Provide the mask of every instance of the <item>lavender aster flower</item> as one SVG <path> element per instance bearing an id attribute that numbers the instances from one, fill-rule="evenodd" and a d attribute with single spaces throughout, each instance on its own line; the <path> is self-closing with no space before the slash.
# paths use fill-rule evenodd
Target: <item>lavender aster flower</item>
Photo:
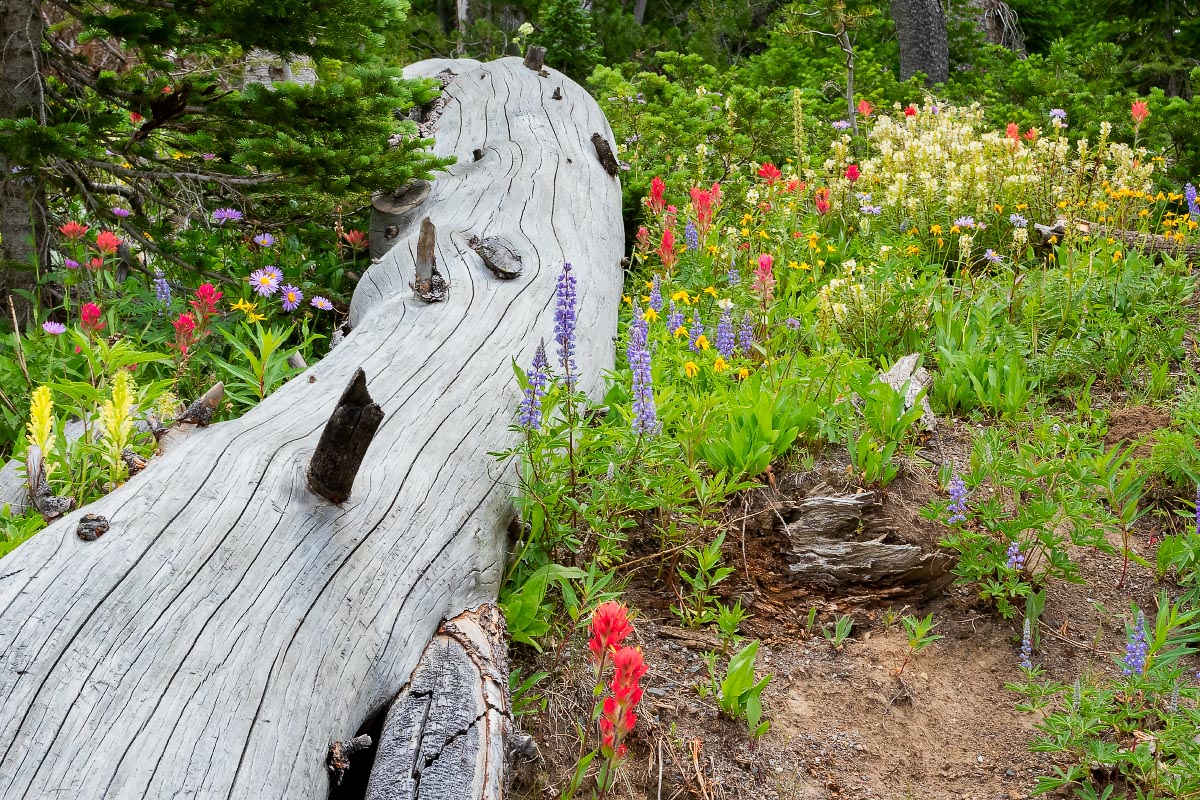
<path id="1" fill-rule="evenodd" d="M 1019 543 L 1013 540 L 1009 545 L 1006 551 L 1007 561 L 1007 567 L 1019 571 L 1024 568 L 1026 560 L 1025 556 L 1021 551 Z"/>
<path id="2" fill-rule="evenodd" d="M 218 157 L 213 153 L 202 153 L 202 160 L 209 161 L 214 160 Z"/>
<path id="3" fill-rule="evenodd" d="M 972 228 L 976 227 L 976 222 L 972 216 L 964 216 L 957 218 L 952 225 L 962 228 Z"/>
<path id="4" fill-rule="evenodd" d="M 735 346 L 734 333 L 732 321 L 732 308 L 727 308 L 722 313 L 718 323 L 715 338 L 715 346 L 720 355 L 727 359 L 733 356 Z"/>
<path id="5" fill-rule="evenodd" d="M 657 420 L 652 381 L 652 364 L 650 352 L 644 346 L 633 354 L 631 361 L 632 379 L 632 393 L 633 399 L 632 408 L 634 415 L 632 429 L 640 435 L 653 436 L 659 432 L 661 425 Z"/>
<path id="6" fill-rule="evenodd" d="M 332 302 L 325 297 L 317 295 L 319 296 L 313 296 L 310 302 L 311 306 L 320 310 L 332 310 Z"/>
<path id="7" fill-rule="evenodd" d="M 669 304 L 669 313 L 667 319 L 667 328 L 669 333 L 673 335 L 675 331 L 684 326 L 684 318 L 682 312 L 678 311 L 673 300 Z"/>
<path id="8" fill-rule="evenodd" d="M 699 250 L 699 239 L 698 232 L 693 222 L 689 219 L 685 226 L 686 250 Z"/>
<path id="9" fill-rule="evenodd" d="M 1065 122 L 1067 115 L 1066 110 L 1059 108 L 1053 108 L 1049 113 L 1049 117 L 1060 122 Z"/>
<path id="10" fill-rule="evenodd" d="M 129 209 L 119 208 L 113 208 L 112 212 L 114 216 L 124 219 L 130 216 L 131 212 Z"/>
<path id="11" fill-rule="evenodd" d="M 1002 262 L 1002 257 L 992 249 L 988 248 L 984 254 L 984 259 L 994 265 Z"/>
<path id="12" fill-rule="evenodd" d="M 159 303 L 165 307 L 170 305 L 171 299 L 171 292 L 170 287 L 161 269 L 156 269 L 154 274 L 155 276 L 153 281 L 156 297 Z"/>
<path id="13" fill-rule="evenodd" d="M 242 212 L 231 208 L 219 208 L 213 211 L 212 216 L 213 221 L 219 225 L 223 225 L 227 222 L 235 222 L 241 220 L 243 216 Z"/>
<path id="14" fill-rule="evenodd" d="M 1025 228 L 1029 221 L 1023 216 L 1014 212 L 1009 218 L 1009 221 L 1014 227 Z"/>
<path id="15" fill-rule="evenodd" d="M 273 246 L 277 240 L 269 233 L 263 233 L 253 237 L 253 242 L 261 248 L 268 248 Z"/>
<path id="16" fill-rule="evenodd" d="M 542 399 L 549 381 L 548 364 L 545 349 L 544 338 L 539 344 L 529 371 L 527 375 L 527 387 L 524 391 L 524 396 L 518 408 L 518 425 L 528 430 L 536 430 L 541 428 L 543 421 Z"/>
<path id="17" fill-rule="evenodd" d="M 882 214 L 882 207 L 878 205 L 862 205 L 860 209 L 861 213 L 873 216 L 878 216 Z"/>
<path id="18" fill-rule="evenodd" d="M 66 326 L 61 323 L 48 320 L 42 324 L 43 330 L 48 334 L 57 336 L 65 332 Z"/>
<path id="19" fill-rule="evenodd" d="M 254 292 L 264 297 L 271 296 L 278 290 L 283 277 L 281 271 L 273 266 L 267 266 L 251 273 L 249 277 Z"/>
<path id="20" fill-rule="evenodd" d="M 1019 666 L 1026 670 L 1033 670 L 1032 654 L 1033 655 L 1031 628 L 1031 623 L 1028 617 L 1024 621 Z"/>
<path id="21" fill-rule="evenodd" d="M 843 131 L 851 128 L 849 120 L 841 119 L 832 122 L 831 125 L 835 130 Z"/>
<path id="22" fill-rule="evenodd" d="M 568 390 L 574 390 L 576 379 L 576 367 L 574 359 L 575 345 L 575 333 L 577 321 L 576 296 L 576 279 L 571 272 L 572 266 L 568 261 L 563 267 L 556 284 L 555 339 L 557 346 L 559 362 L 563 372 L 565 382 Z"/>
<path id="23" fill-rule="evenodd" d="M 701 322 L 699 310 L 694 309 L 692 324 L 688 330 L 689 336 L 689 347 L 694 352 L 700 352 L 700 348 L 698 342 L 699 337 L 704 334 L 704 327 Z"/>
<path id="24" fill-rule="evenodd" d="M 281 300 L 283 311 L 290 312 L 294 310 L 300 305 L 305 296 L 299 288 L 289 284 L 280 287 Z"/>
<path id="25" fill-rule="evenodd" d="M 748 311 L 744 316 L 738 330 L 737 341 L 737 345 L 738 349 L 743 356 L 748 356 L 755 343 L 754 326 L 753 320 L 751 315 Z"/>
<path id="26" fill-rule="evenodd" d="M 951 513 L 947 523 L 953 525 L 967 521 L 966 513 L 968 509 L 966 504 L 967 490 L 965 484 L 959 476 L 954 475 L 948 485 L 950 503 L 947 510 Z"/>
<path id="27" fill-rule="evenodd" d="M 79 262 L 75 261 L 74 259 L 66 258 L 63 263 L 64 267 L 68 269 L 78 269 L 80 266 Z"/>
<path id="28" fill-rule="evenodd" d="M 1135 625 L 1128 637 L 1125 656 L 1122 662 L 1123 666 L 1122 673 L 1127 676 L 1135 674 L 1140 675 L 1144 674 L 1148 652 L 1148 646 L 1146 635 L 1144 614 L 1139 610 Z"/>
<path id="29" fill-rule="evenodd" d="M 802 325 L 801 321 L 797 318 L 793 317 L 790 317 L 785 320 L 785 324 L 790 330 L 794 331 L 798 331 L 801 329 Z"/>
<path id="30" fill-rule="evenodd" d="M 661 313 L 664 303 L 661 291 L 661 283 L 659 275 L 655 275 L 653 279 L 649 297 L 649 306 L 657 313 Z"/>

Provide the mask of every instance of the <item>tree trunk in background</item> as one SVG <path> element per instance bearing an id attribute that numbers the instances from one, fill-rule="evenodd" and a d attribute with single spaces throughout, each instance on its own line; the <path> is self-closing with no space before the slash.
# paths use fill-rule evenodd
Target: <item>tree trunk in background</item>
<path id="1" fill-rule="evenodd" d="M 946 24 L 939 0 L 891 0 L 891 12 L 897 31 L 900 54 L 900 80 L 907 80 L 918 72 L 925 73 L 927 86 L 945 82 L 949 77 L 949 54 Z"/>
<path id="2" fill-rule="evenodd" d="M 509 429 L 521 394 L 509 362 L 528 364 L 540 340 L 553 334 L 555 284 L 565 261 L 578 280 L 580 388 L 598 398 L 613 362 L 624 253 L 620 183 L 598 163 L 591 135 L 613 136 L 600 108 L 582 87 L 550 68 L 536 73 L 512 57 L 493 62 L 431 60 L 406 67 L 407 77 L 451 76 L 437 115 L 425 119 L 437 155 L 459 159 L 437 177 L 410 229 L 397 233 L 394 247 L 364 273 L 351 302 L 352 331 L 330 354 L 238 419 L 198 429 L 112 493 L 50 525 L 4 558 L 0 570 L 0 798 L 188 798 L 192 800 L 326 800 L 330 787 L 325 764 L 331 741 L 349 740 L 405 686 L 443 619 L 495 599 L 502 579 L 516 471 L 488 454 L 516 446 L 522 435 Z M 358 368 L 384 417 L 358 469 L 349 499 L 337 506 L 311 491 L 307 468 L 336 406 L 343 421 L 360 403 L 338 401 Z M 432 735 L 454 727 L 425 725 L 418 766 L 404 775 L 426 800 L 450 763 L 478 763 L 463 743 L 495 742 L 489 722 L 458 738 Z M 424 218 L 437 230 L 432 252 L 444 299 L 426 303 L 411 291 Z M 520 275 L 498 278 L 470 243 L 500 241 L 522 259 Z M 431 697 L 419 680 L 406 696 L 411 708 L 466 709 L 466 694 Z M 106 517 L 110 530 L 96 541 L 82 542 L 75 529 L 86 512 Z M 425 675 L 469 674 L 434 658 Z M 460 625 L 446 636 L 461 644 L 476 640 Z M 483 693 L 472 698 L 483 709 L 496 705 Z M 475 670 L 503 669 L 497 657 Z"/>
<path id="3" fill-rule="evenodd" d="M 640 25 L 644 24 L 644 20 L 647 4 L 647 0 L 635 0 L 633 12 L 633 16 L 636 23 Z"/>
<path id="4" fill-rule="evenodd" d="M 11 119 L 31 117 L 44 121 L 44 107 L 39 52 L 44 26 L 39 3 L 32 0 L 0 0 L 0 118 Z M 16 289 L 33 289 L 35 278 L 30 266 L 36 251 L 45 249 L 44 222 L 44 206 L 31 174 L 13 171 L 15 164 L 0 155 L 0 298 Z M 27 304 L 14 296 L 14 301 L 27 313 Z"/>

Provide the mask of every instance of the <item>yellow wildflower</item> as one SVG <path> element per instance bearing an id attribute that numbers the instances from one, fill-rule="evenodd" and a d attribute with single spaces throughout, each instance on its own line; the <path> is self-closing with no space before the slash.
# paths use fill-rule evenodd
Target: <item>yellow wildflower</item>
<path id="1" fill-rule="evenodd" d="M 718 356 L 713 365 L 713 369 L 716 374 L 722 372 L 728 368 L 728 365 L 722 356 Z"/>
<path id="2" fill-rule="evenodd" d="M 49 386 L 40 386 L 32 392 L 30 419 L 28 425 L 29 436 L 28 440 L 31 445 L 36 445 L 42 452 L 45 459 L 49 459 L 55 445 L 55 422 L 53 402 Z M 51 466 L 48 462 L 46 470 L 48 474 L 51 470 Z"/>
<path id="3" fill-rule="evenodd" d="M 714 287 L 710 285 L 703 290 L 703 292 L 711 295 L 714 299 L 718 297 L 717 292 Z"/>
<path id="4" fill-rule="evenodd" d="M 622 301 L 627 304 L 631 305 L 632 303 L 632 298 L 628 295 L 623 295 L 622 297 Z"/>
<path id="5" fill-rule="evenodd" d="M 675 329 L 673 333 L 674 337 L 677 338 L 683 337 L 688 335 L 688 331 L 686 327 L 681 325 Z"/>
<path id="6" fill-rule="evenodd" d="M 652 308 L 648 308 L 643 315 L 643 319 L 648 322 L 652 322 L 658 319 L 659 315 L 657 311 Z"/>
<path id="7" fill-rule="evenodd" d="M 689 378 L 693 378 L 699 373 L 699 367 L 692 361 L 685 362 L 684 369 L 685 373 Z"/>
<path id="8" fill-rule="evenodd" d="M 747 368 L 743 367 L 738 371 L 737 376 L 739 380 L 747 378 L 751 371 Z"/>
<path id="9" fill-rule="evenodd" d="M 790 269 L 796 270 L 800 267 L 799 263 L 794 260 L 787 261 Z"/>
<path id="10" fill-rule="evenodd" d="M 719 248 L 715 245 L 709 245 L 707 248 L 708 255 L 712 256 L 716 256 L 719 252 Z"/>
<path id="11" fill-rule="evenodd" d="M 749 237 L 749 229 L 745 227 L 741 228 L 740 233 L 742 237 Z"/>
<path id="12" fill-rule="evenodd" d="M 686 290 L 679 290 L 672 294 L 671 300 L 678 301 L 689 302 L 689 298 L 688 294 Z"/>
<path id="13" fill-rule="evenodd" d="M 709 349 L 709 342 L 704 334 L 700 334 L 696 339 L 694 343 L 697 348 L 702 351 Z"/>
<path id="14" fill-rule="evenodd" d="M 939 225 L 932 225 L 930 228 L 930 233 L 934 235 L 942 235 L 942 227 Z"/>

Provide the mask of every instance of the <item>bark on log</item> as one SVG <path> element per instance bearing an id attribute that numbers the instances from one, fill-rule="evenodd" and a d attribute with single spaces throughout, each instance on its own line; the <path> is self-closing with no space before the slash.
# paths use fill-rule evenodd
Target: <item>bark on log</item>
<path id="1" fill-rule="evenodd" d="M 331 780 L 325 766 L 330 742 L 350 739 L 398 693 L 443 619 L 495 598 L 501 576 L 513 477 L 487 455 L 516 443 L 509 428 L 519 397 L 509 361 L 529 362 L 538 341 L 552 332 L 554 283 L 564 261 L 572 262 L 578 282 L 580 387 L 595 394 L 612 362 L 623 253 L 620 189 L 594 159 L 591 132 L 611 132 L 596 102 L 564 75 L 547 82 L 512 57 L 491 63 L 423 62 L 406 70 L 411 77 L 456 71 L 434 131 L 436 151 L 460 160 L 436 180 L 422 211 L 438 226 L 437 265 L 450 287 L 446 301 L 427 305 L 411 295 L 417 230 L 406 230 L 386 257 L 366 271 L 350 305 L 353 330 L 331 354 L 239 419 L 200 428 L 116 492 L 50 526 L 4 558 L 0 576 L 0 797 L 324 799 Z M 352 497 L 337 507 L 308 491 L 303 470 L 345 386 L 360 367 L 371 377 L 371 393 L 387 415 L 363 461 Z M 470 237 L 501 236 L 523 258 L 522 276 L 503 282 L 484 269 L 467 244 Z M 84 512 L 104 515 L 111 529 L 96 542 L 82 543 L 74 531 Z M 482 144 L 490 158 L 471 163 L 469 153 Z M 549 101 L 558 84 L 565 101 Z"/>

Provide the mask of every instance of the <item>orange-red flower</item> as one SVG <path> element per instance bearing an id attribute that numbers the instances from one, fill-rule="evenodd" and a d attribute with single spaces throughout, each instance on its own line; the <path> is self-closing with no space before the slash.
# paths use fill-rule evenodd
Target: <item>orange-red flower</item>
<path id="1" fill-rule="evenodd" d="M 910 104 L 909 106 L 905 107 L 903 112 L 906 117 L 911 117 L 917 115 L 917 108 L 913 105 Z"/>
<path id="2" fill-rule="evenodd" d="M 105 323 L 100 321 L 101 313 L 100 307 L 94 303 L 88 302 L 81 307 L 80 317 L 81 327 L 87 334 L 97 333 L 105 327 Z"/>
<path id="3" fill-rule="evenodd" d="M 1009 122 L 1006 128 L 1006 136 L 1013 141 L 1017 141 L 1020 137 L 1019 126 L 1014 122 Z"/>
<path id="4" fill-rule="evenodd" d="M 782 175 L 781 171 L 772 163 L 766 163 L 759 169 L 757 174 L 765 180 L 768 185 L 772 185 L 780 179 Z"/>
<path id="5" fill-rule="evenodd" d="M 351 230 L 343 233 L 342 237 L 352 249 L 357 250 L 365 248 L 368 243 L 368 236 L 364 232 L 357 230 Z"/>
<path id="6" fill-rule="evenodd" d="M 675 251 L 675 240 L 672 228 L 668 227 L 664 229 L 660 245 L 658 249 L 658 253 L 664 265 L 668 270 L 672 269 L 677 259 L 677 254 Z"/>
<path id="7" fill-rule="evenodd" d="M 857 110 L 859 114 L 865 117 L 870 117 L 874 110 L 872 105 L 865 99 L 860 99 L 857 104 Z"/>
<path id="8" fill-rule="evenodd" d="M 649 210 L 656 215 L 660 214 L 665 207 L 664 193 L 665 189 L 665 183 L 660 177 L 656 176 L 652 180 L 650 194 L 646 200 Z"/>
<path id="9" fill-rule="evenodd" d="M 610 768 L 625 755 L 626 749 L 623 740 L 636 724 L 637 716 L 634 710 L 644 694 L 639 681 L 649 671 L 639 648 L 624 647 L 613 653 L 614 674 L 610 687 L 611 695 L 604 700 L 599 723 L 601 738 L 601 753 L 610 761 Z"/>
<path id="10" fill-rule="evenodd" d="M 96 245 L 96 250 L 103 255 L 111 255 L 115 254 L 123 241 L 115 234 L 110 231 L 103 231 L 97 236 Z"/>
<path id="11" fill-rule="evenodd" d="M 857 164 L 850 164 L 845 171 L 845 177 L 852 183 L 857 181 L 861 174 Z"/>
<path id="12" fill-rule="evenodd" d="M 89 227 L 77 221 L 70 221 L 59 227 L 60 232 L 68 239 L 73 240 L 81 239 L 87 234 Z"/>
<path id="13" fill-rule="evenodd" d="M 1141 125 L 1149 115 L 1149 110 L 1146 102 L 1140 100 L 1132 103 L 1131 108 L 1131 115 L 1134 121 L 1135 128 L 1140 128 Z"/>
<path id="14" fill-rule="evenodd" d="M 633 630 L 628 618 L 628 610 L 625 605 L 614 601 L 608 601 L 599 605 L 592 614 L 588 647 L 597 663 L 603 661 L 611 652 L 615 652 Z"/>

